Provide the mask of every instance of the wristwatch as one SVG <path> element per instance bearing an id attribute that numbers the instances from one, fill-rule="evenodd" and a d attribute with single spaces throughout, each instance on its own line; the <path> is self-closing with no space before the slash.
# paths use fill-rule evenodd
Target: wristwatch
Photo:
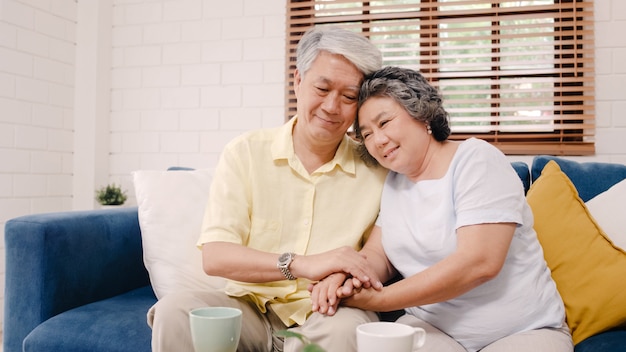
<path id="1" fill-rule="evenodd" d="M 289 269 L 290 264 L 291 264 L 294 259 L 296 254 L 291 252 L 288 252 L 281 254 L 278 259 L 277 266 L 278 268 L 288 280 L 296 280 L 296 277 L 292 275 L 292 274 Z"/>

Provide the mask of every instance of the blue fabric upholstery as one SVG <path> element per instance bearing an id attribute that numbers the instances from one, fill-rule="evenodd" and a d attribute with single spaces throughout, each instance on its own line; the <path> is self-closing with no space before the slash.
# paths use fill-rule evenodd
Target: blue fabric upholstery
<path id="1" fill-rule="evenodd" d="M 614 163 L 590 162 L 578 162 L 553 156 L 538 156 L 534 158 L 531 168 L 532 183 L 538 178 L 545 165 L 548 161 L 553 160 L 557 162 L 562 170 L 572 182 L 576 188 L 581 199 L 586 202 L 601 193 L 605 191 L 615 184 L 626 178 L 626 165 Z"/>
<path id="2" fill-rule="evenodd" d="M 156 299 L 150 286 L 146 286 L 121 295 L 105 300 L 78 307 L 49 319 L 34 329 L 24 340 L 24 352 L 47 351 L 80 352 L 122 352 L 126 351 L 141 352 L 151 352 L 151 330 L 146 322 L 146 314 L 149 308 L 155 303 Z"/>
<path id="3" fill-rule="evenodd" d="M 626 330 L 613 330 L 592 336 L 582 341 L 575 346 L 575 352 L 626 352 Z"/>
<path id="4" fill-rule="evenodd" d="M 525 193 L 529 190 L 530 184 L 531 183 L 530 172 L 529 168 L 527 164 L 523 162 L 515 161 L 517 162 L 512 162 L 511 164 L 521 180 L 524 187 Z"/>
<path id="5" fill-rule="evenodd" d="M 9 220 L 5 226 L 6 267 L 4 325 L 4 352 L 22 352 L 22 340 L 37 326 L 51 317 L 74 308 L 115 296 L 149 284 L 148 275 L 143 263 L 140 231 L 136 207 L 88 211 L 82 211 L 29 215 Z"/>

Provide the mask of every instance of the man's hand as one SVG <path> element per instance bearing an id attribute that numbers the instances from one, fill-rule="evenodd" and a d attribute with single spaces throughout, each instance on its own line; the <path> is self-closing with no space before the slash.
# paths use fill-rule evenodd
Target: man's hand
<path id="1" fill-rule="evenodd" d="M 311 283 L 308 288 L 311 293 L 312 311 L 331 316 L 335 314 L 340 301 L 340 298 L 337 293 L 341 290 L 343 284 L 346 280 L 347 276 L 345 273 L 335 273 L 316 283 Z"/>
<path id="2" fill-rule="evenodd" d="M 320 281 L 333 274 L 338 273 L 344 273 L 347 277 L 351 277 L 358 280 L 360 286 L 367 287 L 382 288 L 382 283 L 375 272 L 370 266 L 365 255 L 347 246 L 339 248 L 322 253 L 312 255 L 300 256 L 296 256 L 290 267 L 292 274 L 297 277 L 306 278 L 312 281 Z"/>
<path id="3" fill-rule="evenodd" d="M 364 289 L 364 284 L 358 279 L 349 277 L 344 273 L 335 273 L 316 283 L 309 284 L 308 289 L 311 293 L 312 307 L 312 311 L 331 316 L 335 314 L 338 306 L 343 298 L 349 297 Z M 374 287 L 367 285 L 367 289 L 381 290 L 383 287 Z"/>

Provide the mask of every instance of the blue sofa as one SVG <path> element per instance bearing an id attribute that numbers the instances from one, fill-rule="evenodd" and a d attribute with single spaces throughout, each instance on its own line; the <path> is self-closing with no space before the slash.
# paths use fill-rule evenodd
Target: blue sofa
<path id="1" fill-rule="evenodd" d="M 146 323 L 146 311 L 156 302 L 142 258 L 141 236 L 136 207 L 127 208 L 30 215 L 8 220 L 5 229 L 6 267 L 3 352 L 56 352 L 113 352 L 120 351 L 137 352 L 150 351 L 150 329 Z M 579 163 L 555 157 L 541 156 L 535 158 L 530 168 L 523 162 L 512 163 L 528 191 L 532 179 L 537 178 L 547 161 L 555 159 L 575 185 L 584 201 L 605 190 L 626 177 L 626 165 L 602 163 Z M 613 352 L 626 351 L 626 330 L 617 329 L 593 336 L 576 345 L 576 352 Z"/>

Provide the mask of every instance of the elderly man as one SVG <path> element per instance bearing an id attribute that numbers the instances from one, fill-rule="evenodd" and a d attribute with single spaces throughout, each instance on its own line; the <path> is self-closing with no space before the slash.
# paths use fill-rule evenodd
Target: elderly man
<path id="1" fill-rule="evenodd" d="M 355 326 L 378 319 L 375 313 L 341 306 L 332 316 L 312 312 L 310 294 L 306 286 L 333 273 L 352 268 L 348 273 L 373 288 L 382 286 L 368 266 L 363 256 L 358 253 L 378 214 L 381 192 L 386 170 L 366 166 L 356 153 L 356 142 L 345 134 L 355 118 L 359 88 L 364 76 L 380 68 L 382 61 L 381 52 L 364 37 L 352 31 L 326 27 L 309 30 L 298 44 L 294 85 L 297 101 L 297 114 L 281 127 L 250 132 L 235 139 L 225 147 L 215 172 L 203 226 L 198 245 L 202 247 L 204 272 L 228 279 L 224 290 L 211 292 L 181 292 L 164 297 L 148 312 L 148 320 L 153 330 L 153 351 L 193 351 L 187 313 L 194 308 L 205 306 L 230 306 L 243 310 L 243 324 L 238 351 L 298 351 L 301 347 L 298 339 L 283 340 L 274 333 L 288 328 L 303 334 L 329 351 L 356 351 Z"/>

